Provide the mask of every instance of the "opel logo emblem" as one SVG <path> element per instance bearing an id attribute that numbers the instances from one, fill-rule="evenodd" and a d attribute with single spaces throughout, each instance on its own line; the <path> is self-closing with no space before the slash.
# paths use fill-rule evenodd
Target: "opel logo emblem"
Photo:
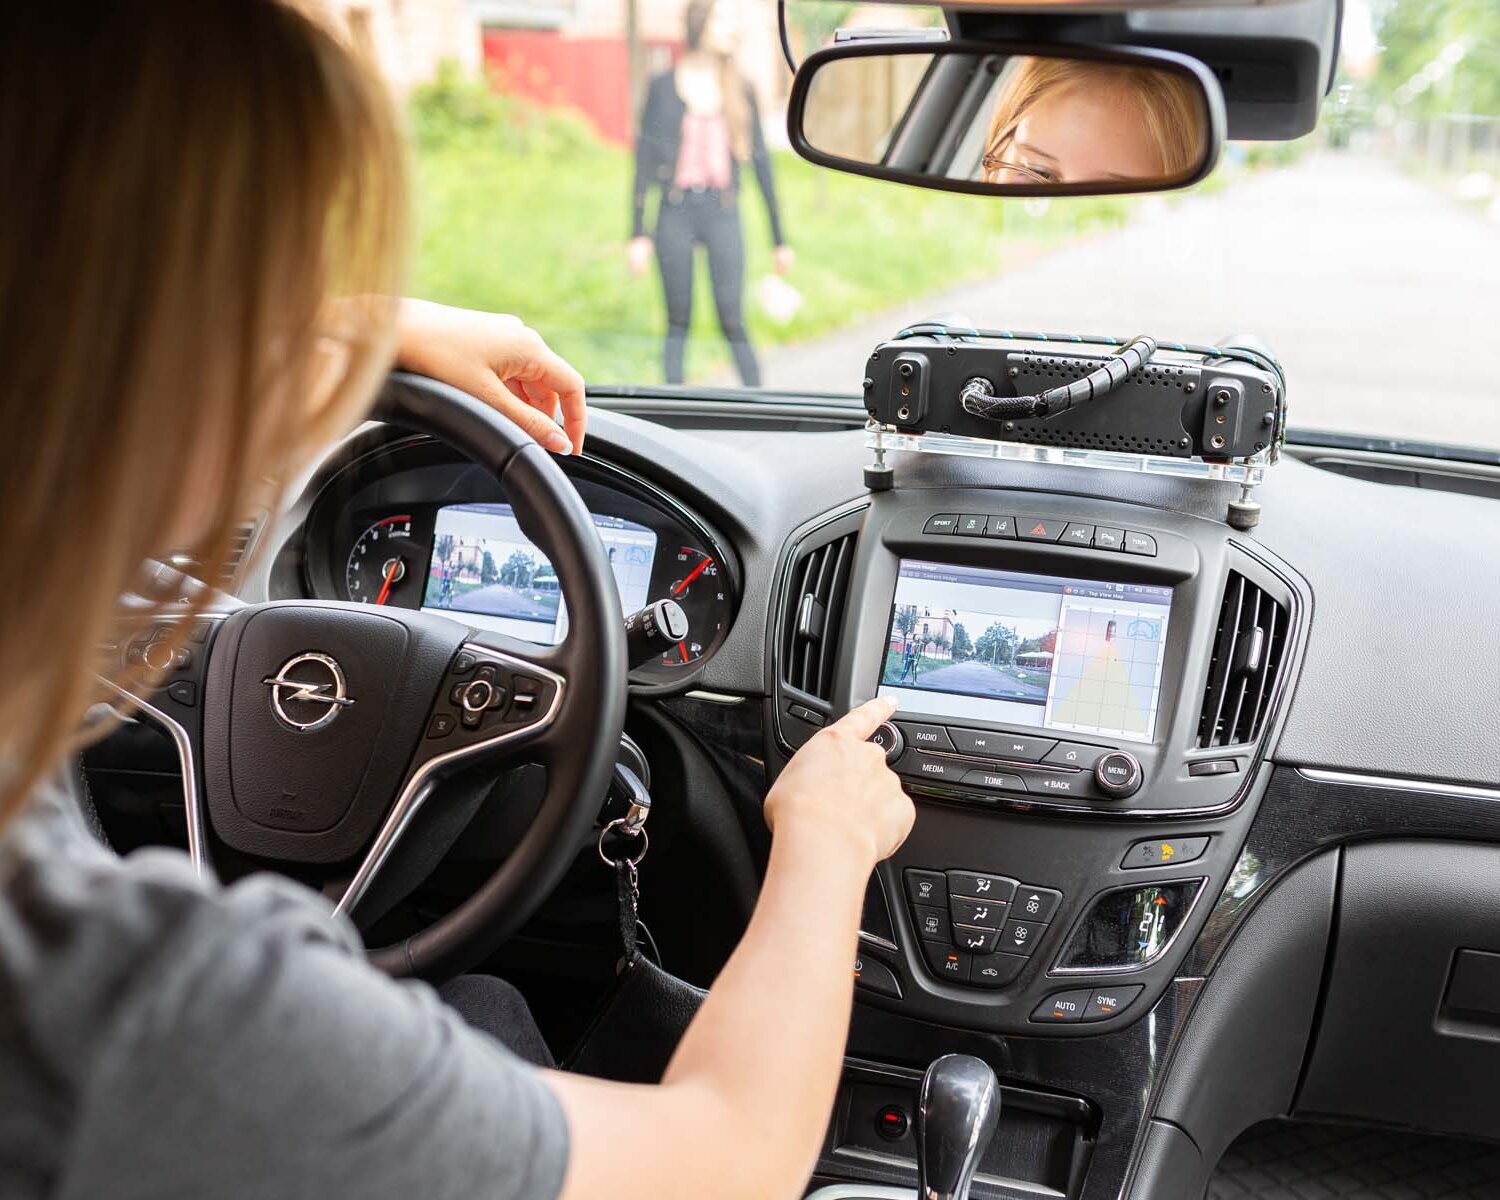
<path id="1" fill-rule="evenodd" d="M 343 709 L 355 703 L 346 693 L 346 681 L 339 664 L 330 656 L 315 652 L 306 652 L 289 659 L 275 675 L 266 677 L 262 682 L 271 688 L 272 707 L 277 716 L 290 727 L 308 733 L 329 725 Z"/>

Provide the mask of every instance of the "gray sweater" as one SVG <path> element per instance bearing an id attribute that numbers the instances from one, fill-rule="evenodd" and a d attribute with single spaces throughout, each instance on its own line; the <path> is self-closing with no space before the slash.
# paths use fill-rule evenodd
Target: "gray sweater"
<path id="1" fill-rule="evenodd" d="M 314 893 L 282 879 L 260 875 L 226 888 L 200 884 L 181 853 L 147 850 L 120 859 L 91 836 L 68 789 L 52 784 L 0 838 L 0 1195 L 9 1200 L 47 1196 L 62 1200 L 340 1197 L 487 1200 L 546 1200 L 559 1194 L 567 1156 L 567 1129 L 560 1107 L 538 1072 L 459 1019 L 422 983 L 392 981 L 366 964 L 356 931 Z"/>

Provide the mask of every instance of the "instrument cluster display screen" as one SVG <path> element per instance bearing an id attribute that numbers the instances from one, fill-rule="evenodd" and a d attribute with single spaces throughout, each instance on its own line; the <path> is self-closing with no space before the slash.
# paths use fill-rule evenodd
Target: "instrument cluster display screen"
<path id="1" fill-rule="evenodd" d="M 469 624 L 539 643 L 556 644 L 566 635 L 567 613 L 558 579 L 550 562 L 521 531 L 510 504 L 476 503 L 444 506 L 436 514 L 433 544 L 421 605 L 422 611 L 461 614 Z M 617 517 L 592 515 L 615 576 L 624 614 L 635 612 L 648 602 L 650 581 L 657 545 L 657 533 L 643 525 Z"/>
<path id="2" fill-rule="evenodd" d="M 1149 743 L 1156 729 L 1172 587 L 1064 578 L 905 559 L 900 564 L 878 692 L 921 714 L 1067 731 Z"/>

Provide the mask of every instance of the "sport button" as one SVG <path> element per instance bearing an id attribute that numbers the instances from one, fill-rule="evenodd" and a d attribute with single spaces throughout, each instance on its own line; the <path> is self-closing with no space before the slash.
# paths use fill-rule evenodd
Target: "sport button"
<path id="1" fill-rule="evenodd" d="M 950 513 L 945 513 L 931 516 L 924 526 L 923 533 L 928 534 L 952 535 L 955 531 L 959 515 Z"/>

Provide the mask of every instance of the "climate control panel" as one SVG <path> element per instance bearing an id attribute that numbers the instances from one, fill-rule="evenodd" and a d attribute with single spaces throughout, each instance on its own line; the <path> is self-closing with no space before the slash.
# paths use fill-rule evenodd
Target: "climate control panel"
<path id="1" fill-rule="evenodd" d="M 907 869 L 904 873 L 906 897 L 927 965 L 934 977 L 979 988 L 1001 988 L 1016 980 L 1037 947 L 1046 940 L 1052 920 L 1062 906 L 1063 894 L 1057 889 L 1028 884 L 1008 877 L 978 871 Z"/>

